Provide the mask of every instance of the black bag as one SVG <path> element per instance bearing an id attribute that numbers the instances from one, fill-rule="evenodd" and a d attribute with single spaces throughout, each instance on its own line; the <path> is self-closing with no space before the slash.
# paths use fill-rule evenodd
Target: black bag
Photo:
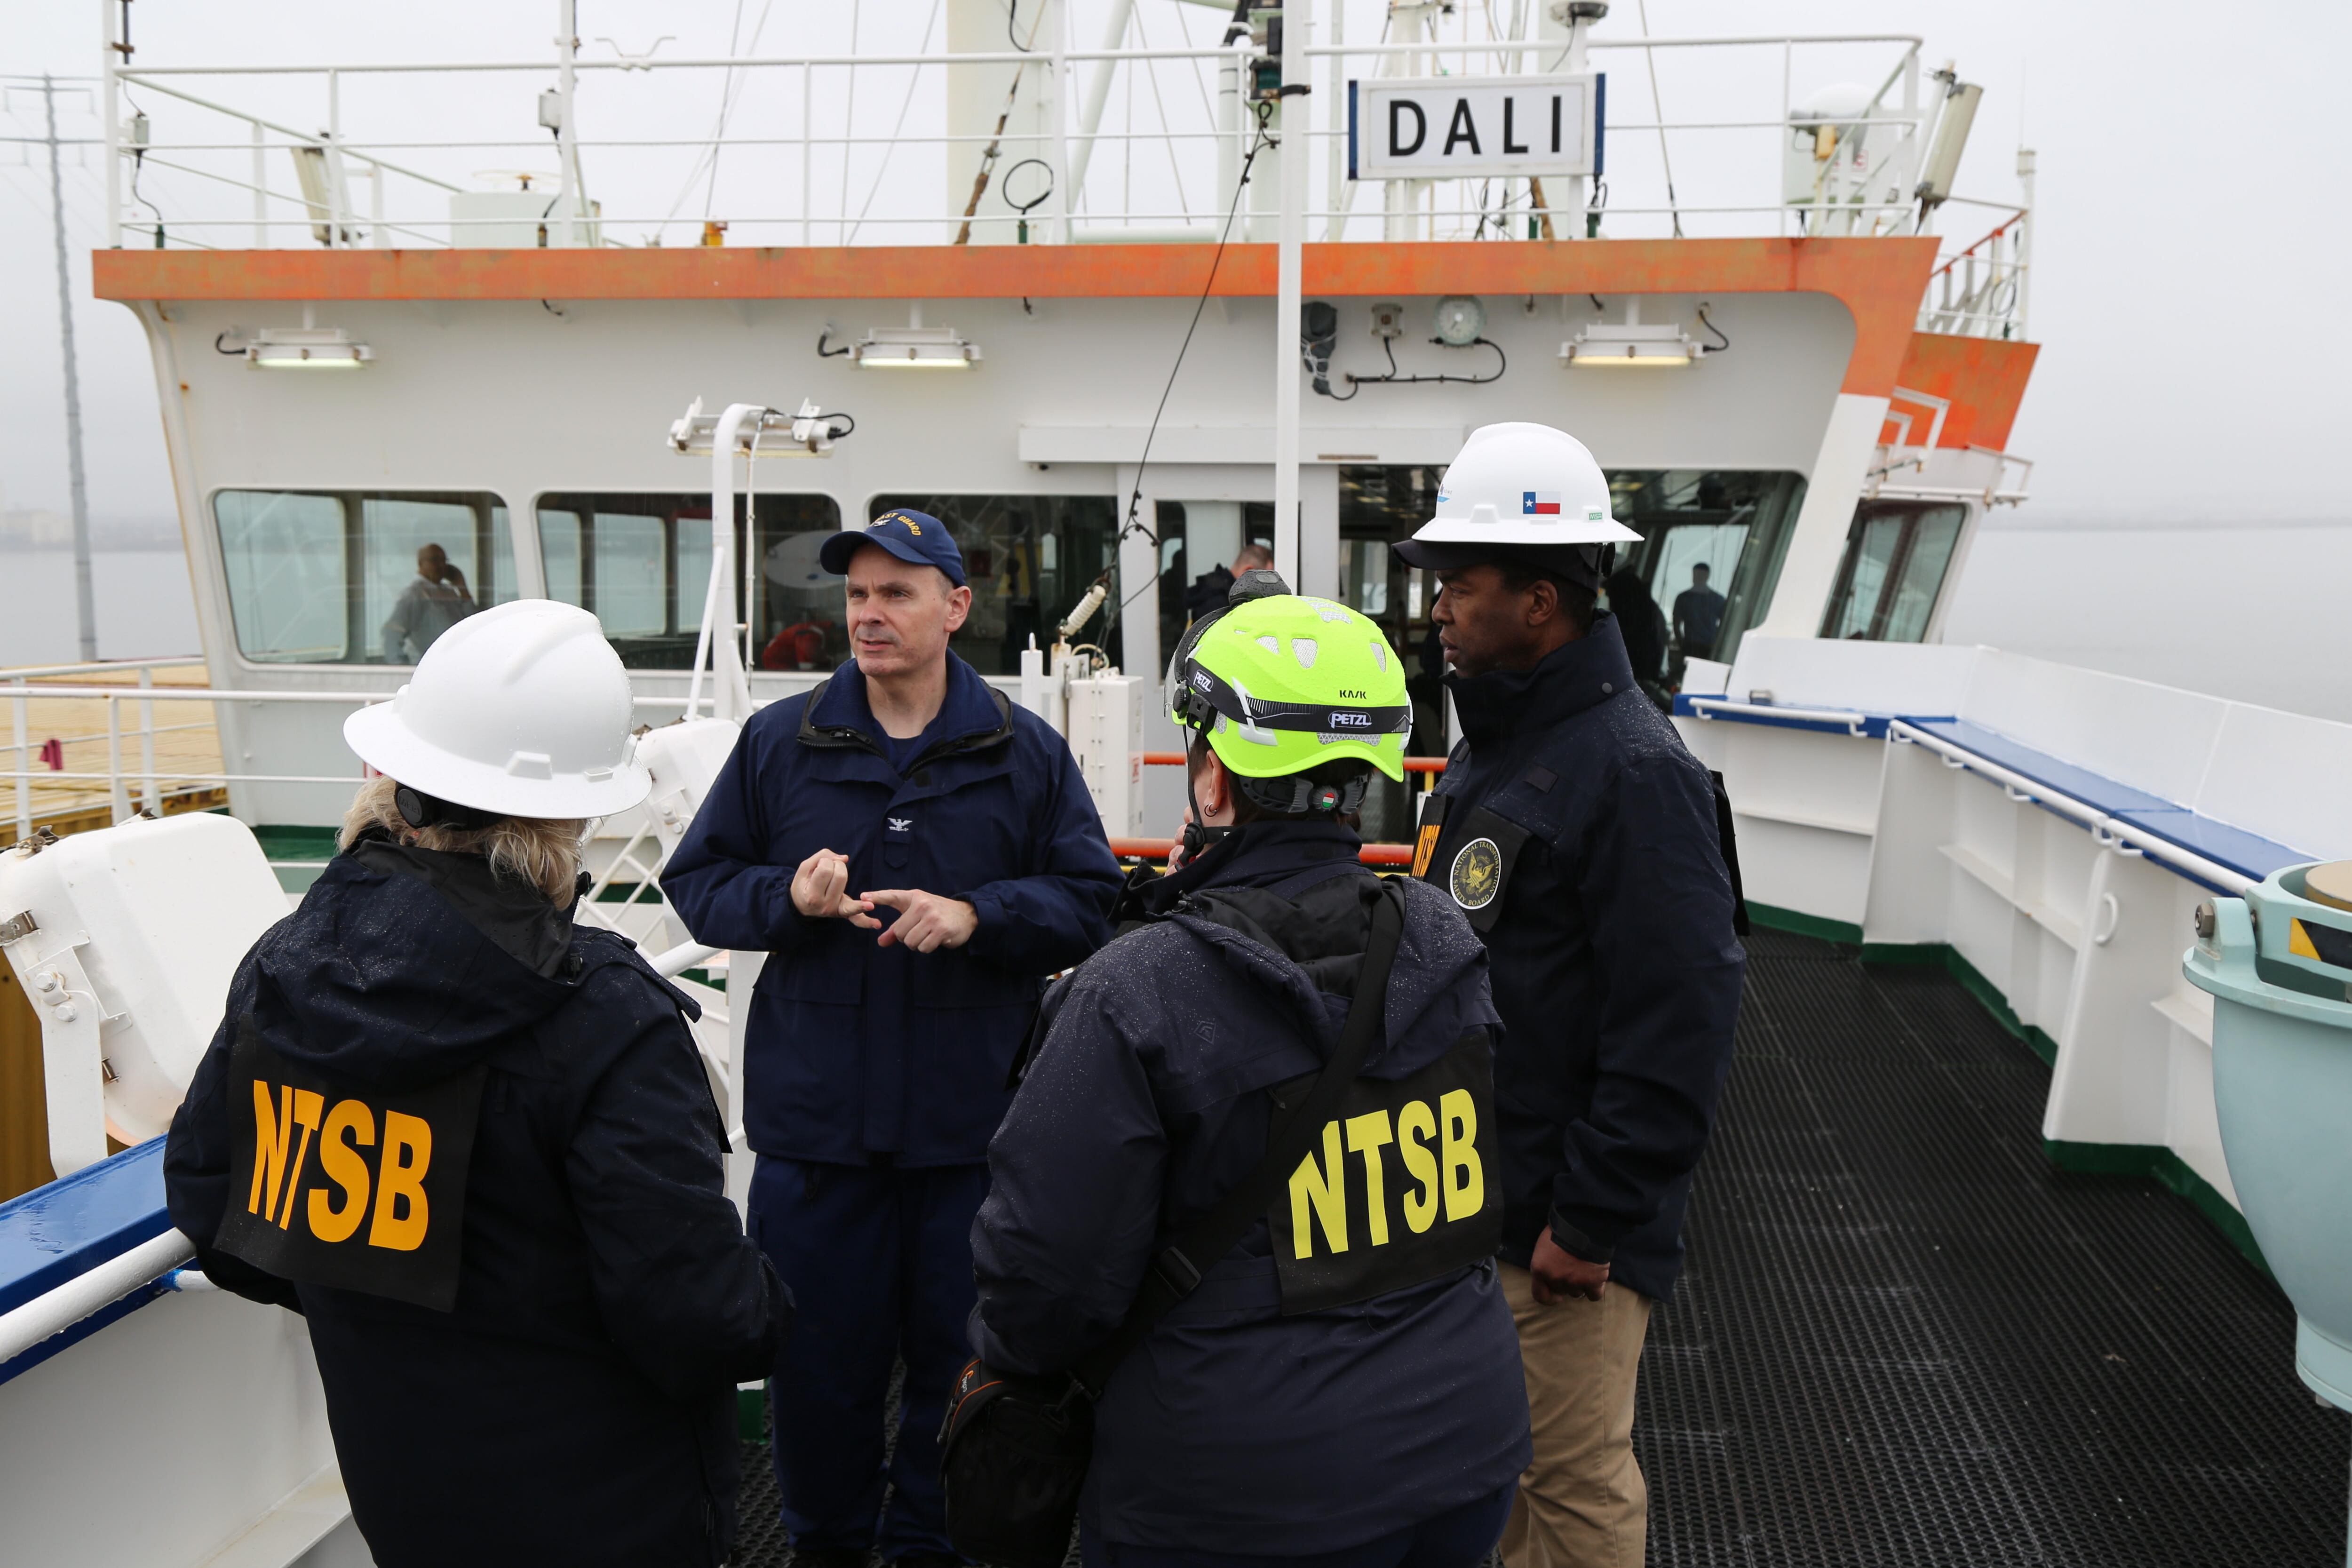
<path id="1" fill-rule="evenodd" d="M 1401 887 L 1384 882 L 1373 913 L 1370 942 L 1340 1040 L 1303 1100 L 1270 1131 L 1265 1156 L 1251 1175 L 1156 1256 L 1120 1328 L 1067 1373 L 1040 1378 L 1010 1376 L 972 1360 L 958 1379 L 940 1433 L 947 1525 L 951 1545 L 962 1556 L 1005 1568 L 1059 1568 L 1067 1556 L 1094 1437 L 1094 1405 L 1117 1366 L 1244 1237 L 1272 1202 L 1358 1075 L 1381 1022 L 1383 996 L 1402 930 L 1403 895 Z"/>

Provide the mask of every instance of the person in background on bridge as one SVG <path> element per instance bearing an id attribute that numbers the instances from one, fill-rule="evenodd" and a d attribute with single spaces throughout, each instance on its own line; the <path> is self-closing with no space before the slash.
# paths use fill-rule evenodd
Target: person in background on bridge
<path id="1" fill-rule="evenodd" d="M 1272 552 L 1263 544 L 1253 542 L 1243 545 L 1230 566 L 1220 565 L 1199 576 L 1186 591 L 1187 619 L 1192 622 L 1224 607 L 1238 575 L 1250 570 L 1271 569 L 1275 563 Z"/>
<path id="2" fill-rule="evenodd" d="M 427 543 L 417 552 L 417 576 L 401 592 L 383 628 L 384 663 L 407 664 L 415 663 L 444 632 L 478 609 L 462 570 L 450 562 L 442 544 Z"/>
<path id="3" fill-rule="evenodd" d="M 1640 1356 L 1653 1304 L 1669 1296 L 1682 1262 L 1681 1221 L 1729 1064 L 1745 969 L 1714 781 L 1636 683 L 1616 616 L 1595 611 L 1602 545 L 1637 537 L 1612 519 L 1608 480 L 1582 444 L 1551 427 L 1515 422 L 1475 430 L 1446 474 L 1437 516 L 1394 549 L 1408 564 L 1435 573 L 1442 585 L 1435 605 L 1462 739 L 1423 812 L 1413 872 L 1445 888 L 1486 943 L 1502 1034 L 1494 1058 L 1504 1213 L 1501 1279 L 1519 1329 L 1535 1446 L 1501 1549 L 1507 1568 L 1633 1568 L 1644 1560 L 1647 1489 L 1631 1446 Z"/>
<path id="4" fill-rule="evenodd" d="M 987 1185 L 987 1147 L 1011 1100 L 1010 1074 L 1048 977 L 1102 946 L 1122 878 L 1083 777 L 1061 735 L 990 686 L 948 646 L 971 604 L 961 552 L 936 518 L 903 509 L 826 541 L 820 564 L 845 575 L 851 659 L 809 692 L 772 703 L 751 718 L 661 879 L 695 941 L 767 956 L 749 1007 L 743 1126 L 757 1160 L 750 1194 L 750 1226 L 799 1302 L 795 1329 L 772 1373 L 773 1460 L 800 1568 L 861 1568 L 872 1549 L 895 1564 L 950 1564 L 937 1436 L 975 1299 L 970 1235 Z M 907 1366 L 898 1441 L 886 1470 L 885 1414 L 894 1359 Z"/>
<path id="5" fill-rule="evenodd" d="M 1709 586 L 1710 566 L 1702 562 L 1692 568 L 1692 586 L 1675 596 L 1672 623 L 1675 639 L 1685 658 L 1711 658 L 1726 606 L 1725 597 Z"/>

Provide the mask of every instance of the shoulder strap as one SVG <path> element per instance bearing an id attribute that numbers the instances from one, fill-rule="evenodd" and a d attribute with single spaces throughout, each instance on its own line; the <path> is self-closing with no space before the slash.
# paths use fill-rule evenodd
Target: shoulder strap
<path id="1" fill-rule="evenodd" d="M 1716 811 L 1719 849 L 1727 873 L 1733 896 L 1733 925 L 1736 935 L 1745 937 L 1750 933 L 1749 912 L 1744 898 L 1743 879 L 1737 848 L 1735 816 L 1727 793 L 1724 774 L 1718 771 L 1709 770 Z"/>
<path id="2" fill-rule="evenodd" d="M 1146 1271 L 1135 1301 L 1117 1332 L 1073 1367 L 1073 1374 L 1089 1395 L 1097 1397 L 1119 1362 L 1150 1334 L 1158 1322 L 1198 1286 L 1207 1269 L 1232 1251 L 1267 1208 L 1359 1074 L 1381 1022 L 1387 983 L 1402 937 L 1404 901 L 1402 889 L 1385 879 L 1373 910 L 1370 941 L 1341 1037 L 1303 1102 L 1274 1126 L 1264 1158 L 1251 1174 L 1160 1251 Z"/>

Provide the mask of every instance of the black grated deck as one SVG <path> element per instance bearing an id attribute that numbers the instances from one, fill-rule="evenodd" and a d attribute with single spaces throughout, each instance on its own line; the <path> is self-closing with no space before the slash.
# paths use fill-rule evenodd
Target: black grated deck
<path id="1" fill-rule="evenodd" d="M 2064 1174 L 2045 1163 L 2039 1131 L 2050 1071 L 1940 970 L 1859 964 L 1852 948 L 1760 930 L 1753 939 L 1736 1068 L 1687 1226 L 1691 1261 L 1672 1308 L 1654 1316 L 1634 1439 L 1652 1487 L 1651 1563 L 1701 1565 L 2330 1564 L 2344 1563 L 2348 1436 L 2344 1416 L 2317 1405 L 2292 1372 L 2293 1312 L 2283 1295 L 2186 1204 L 2148 1180 Z"/>
<path id="2" fill-rule="evenodd" d="M 2348 1435 L 2344 1416 L 2316 1405 L 2292 1372 L 2293 1312 L 2277 1289 L 2186 1204 L 2148 1180 L 2062 1173 L 2042 1159 L 2039 1131 L 2050 1071 L 1940 970 L 1859 964 L 1853 948 L 1760 930 L 1753 937 L 1737 1063 L 1688 1220 L 1689 1262 L 1675 1302 L 1654 1317 L 1634 1439 L 1652 1489 L 1650 1563 L 1677 1568 L 1972 1568 L 2015 1564 L 2314 1567 L 2344 1563 Z M 787 1563 L 765 1446 L 746 1444 L 740 1564 Z"/>

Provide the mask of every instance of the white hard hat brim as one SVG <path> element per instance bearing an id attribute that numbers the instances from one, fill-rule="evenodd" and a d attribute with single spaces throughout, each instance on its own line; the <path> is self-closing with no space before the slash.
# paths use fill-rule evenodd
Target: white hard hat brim
<path id="1" fill-rule="evenodd" d="M 1540 521 L 1437 519 L 1425 523 L 1412 535 L 1413 541 L 1433 543 L 1484 544 L 1527 549 L 1641 541 L 1641 535 L 1613 520 L 1567 519 Z"/>
<path id="2" fill-rule="evenodd" d="M 576 773 L 558 773 L 549 778 L 520 775 L 495 766 L 454 754 L 418 737 L 402 720 L 396 700 L 363 707 L 346 718 L 342 733 L 351 749 L 377 772 L 452 804 L 517 817 L 558 820 L 607 816 L 640 805 L 652 791 L 649 770 L 630 761 L 615 767 L 607 777 L 593 779 Z"/>

